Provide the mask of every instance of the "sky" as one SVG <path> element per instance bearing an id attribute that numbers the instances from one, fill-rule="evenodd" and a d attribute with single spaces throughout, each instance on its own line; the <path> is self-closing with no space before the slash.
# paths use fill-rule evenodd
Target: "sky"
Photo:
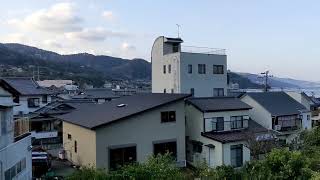
<path id="1" fill-rule="evenodd" d="M 282 0 L 226 0 L 222 1 L 211 0 L 87 0 L 11 0 L 1 2 L 0 11 L 0 42 L 6 43 L 11 42 L 20 43 L 64 54 L 79 53 L 85 52 L 97 55 L 107 55 L 126 58 L 143 58 L 150 61 L 150 52 L 154 40 L 159 36 L 177 37 L 177 24 L 181 25 L 180 33 L 185 45 L 227 49 L 228 69 L 237 72 L 259 73 L 268 70 L 275 76 L 285 77 L 313 81 L 320 81 L 320 77 L 317 73 L 320 66 L 320 1 Z"/>

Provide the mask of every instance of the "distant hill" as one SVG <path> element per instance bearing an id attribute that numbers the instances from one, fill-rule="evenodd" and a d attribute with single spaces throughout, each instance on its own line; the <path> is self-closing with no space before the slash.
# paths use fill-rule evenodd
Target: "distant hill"
<path id="1" fill-rule="evenodd" d="M 79 83 L 83 83 L 92 84 L 97 87 L 102 86 L 105 80 L 119 80 L 140 81 L 151 82 L 151 63 L 142 59 L 133 59 L 131 60 L 108 56 L 98 56 L 86 53 L 73 54 L 69 55 L 63 55 L 50 51 L 44 50 L 26 45 L 13 43 L 3 44 L 0 43 L 0 76 L 33 76 L 36 72 L 38 66 L 40 69 L 42 79 L 71 79 Z M 241 89 L 252 88 L 262 88 L 263 81 L 257 74 L 229 72 L 229 81 L 233 83 L 238 83 Z M 291 79 L 279 78 L 275 77 L 270 79 L 270 83 L 271 87 L 288 88 L 298 88 L 304 86 L 310 86 L 314 87 L 317 84 L 310 82 Z"/>

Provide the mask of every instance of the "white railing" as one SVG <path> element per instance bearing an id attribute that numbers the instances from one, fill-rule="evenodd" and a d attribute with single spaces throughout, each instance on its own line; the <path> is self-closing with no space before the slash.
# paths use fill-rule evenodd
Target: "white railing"
<path id="1" fill-rule="evenodd" d="M 213 48 L 205 47 L 188 46 L 181 46 L 181 52 L 195 53 L 206 54 L 222 55 L 226 55 L 226 49 Z"/>
<path id="2" fill-rule="evenodd" d="M 36 139 L 40 139 L 53 138 L 58 137 L 58 132 L 56 131 L 50 131 L 38 132 L 32 131 L 31 133 L 31 137 L 34 137 Z"/>

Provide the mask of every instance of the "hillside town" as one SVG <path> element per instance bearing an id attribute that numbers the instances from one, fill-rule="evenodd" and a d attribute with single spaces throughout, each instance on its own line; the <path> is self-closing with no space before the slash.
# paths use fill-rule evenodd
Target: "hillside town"
<path id="1" fill-rule="evenodd" d="M 239 90 L 235 85 L 229 82 L 227 54 L 224 49 L 185 48 L 183 39 L 161 36 L 154 40 L 151 53 L 152 75 L 151 89 L 121 88 L 122 85 L 105 81 L 104 88 L 79 87 L 71 80 L 41 80 L 31 77 L 0 77 L 0 180 L 28 180 L 53 176 L 63 178 L 85 167 L 90 167 L 110 172 L 132 163 L 145 163 L 150 156 L 169 153 L 175 162 L 175 166 L 180 169 L 193 169 L 203 162 L 210 168 L 226 166 L 238 169 L 250 162 L 262 159 L 276 147 L 285 147 L 298 141 L 301 135 L 317 127 L 320 120 L 320 99 L 301 91 L 274 90 L 266 84 L 265 88 L 255 92 Z M 258 149 L 254 146 L 260 143 L 269 145 Z"/>

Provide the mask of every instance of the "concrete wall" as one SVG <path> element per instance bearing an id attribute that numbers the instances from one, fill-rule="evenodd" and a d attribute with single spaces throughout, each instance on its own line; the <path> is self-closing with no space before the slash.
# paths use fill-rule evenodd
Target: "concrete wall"
<path id="1" fill-rule="evenodd" d="M 151 54 L 152 70 L 152 92 L 157 93 L 163 93 L 165 88 L 167 93 L 171 93 L 172 88 L 174 93 L 190 93 L 190 89 L 194 88 L 195 92 L 195 96 L 202 97 L 208 97 L 213 96 L 213 88 L 224 88 L 224 93 L 227 94 L 227 55 L 216 55 L 196 53 L 192 53 L 180 52 L 175 53 L 169 52 L 173 49 L 169 45 L 164 43 L 164 37 L 160 37 L 155 40 L 153 45 Z M 224 65 L 224 74 L 213 74 L 213 65 Z M 206 64 L 206 74 L 198 74 L 198 64 Z M 190 63 L 193 67 L 192 75 L 188 73 L 188 66 Z M 163 73 L 163 66 L 166 65 L 166 74 Z M 168 69 L 168 65 L 171 65 L 171 73 L 169 73 Z"/>
<path id="2" fill-rule="evenodd" d="M 246 103 L 252 107 L 254 108 L 249 111 L 249 116 L 255 121 L 264 127 L 268 129 L 272 129 L 272 117 L 270 113 L 262 106 L 249 96 L 247 95 L 246 95 L 242 97 L 241 100 Z"/>
<path id="3" fill-rule="evenodd" d="M 26 160 L 26 168 L 18 174 L 15 176 L 15 180 L 31 180 L 32 178 L 32 159 L 31 151 L 29 148 L 31 145 L 31 136 L 28 136 L 14 143 L 12 143 L 5 148 L 1 149 L 0 150 L 0 179 L 4 179 L 4 175 L 7 170 L 14 166 L 20 161 L 25 158 Z"/>
<path id="4" fill-rule="evenodd" d="M 227 95 L 227 56 L 225 55 L 202 54 L 198 53 L 190 53 L 182 52 L 180 62 L 180 74 L 181 88 L 180 93 L 190 93 L 190 88 L 194 88 L 196 98 L 197 97 L 213 97 L 213 88 L 224 88 L 224 94 Z M 213 74 L 213 65 L 224 65 L 224 74 Z M 198 64 L 206 64 L 206 74 L 198 74 Z M 193 73 L 191 74 L 188 73 L 188 64 L 191 64 L 193 68 Z"/>
<path id="5" fill-rule="evenodd" d="M 99 128 L 96 130 L 97 144 L 97 167 L 109 169 L 109 148 L 120 147 L 124 147 L 128 145 L 136 145 L 137 151 L 137 162 L 144 162 L 149 156 L 153 154 L 153 143 L 175 141 L 177 142 L 177 161 L 185 161 L 186 158 L 185 153 L 185 120 L 184 101 L 179 101 L 144 113 L 139 115 L 134 116 L 124 120 L 119 121 L 104 127 Z M 161 123 L 161 111 L 176 111 L 176 122 Z"/>
<path id="6" fill-rule="evenodd" d="M 89 129 L 78 126 L 64 121 L 63 124 L 63 146 L 66 151 L 67 157 L 67 159 L 77 165 L 90 166 L 96 167 L 96 132 Z M 74 148 L 75 141 L 77 141 L 77 153 L 75 153 Z M 68 139 L 68 134 L 70 134 L 72 139 Z"/>
<path id="7" fill-rule="evenodd" d="M 14 130 L 13 115 L 13 111 L 11 106 L 10 108 L 0 109 L 0 149 L 1 149 L 13 143 L 14 139 Z M 5 132 L 2 132 L 2 125 L 5 125 Z M 1 122 L 4 121 L 5 121 L 5 123 Z"/>

